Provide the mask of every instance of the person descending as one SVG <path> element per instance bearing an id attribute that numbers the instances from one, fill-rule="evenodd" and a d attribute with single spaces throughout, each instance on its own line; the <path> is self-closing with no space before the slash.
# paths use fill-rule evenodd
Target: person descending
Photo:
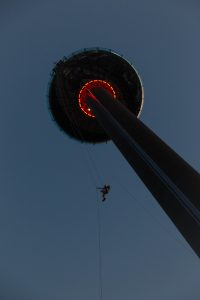
<path id="1" fill-rule="evenodd" d="M 99 188 L 96 189 L 100 189 L 100 191 L 102 195 L 102 201 L 105 201 L 106 199 L 106 195 L 109 193 L 110 189 L 110 185 L 106 185 L 106 183 L 103 187 Z"/>

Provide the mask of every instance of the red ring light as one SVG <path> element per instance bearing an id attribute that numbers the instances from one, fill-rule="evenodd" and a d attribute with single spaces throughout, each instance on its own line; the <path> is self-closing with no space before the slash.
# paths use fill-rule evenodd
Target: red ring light
<path id="1" fill-rule="evenodd" d="M 92 113 L 90 108 L 87 106 L 86 99 L 87 92 L 88 90 L 93 91 L 91 90 L 97 87 L 101 87 L 108 91 L 113 97 L 114 98 L 116 99 L 116 95 L 115 91 L 111 85 L 107 82 L 103 80 L 92 80 L 88 82 L 81 88 L 78 98 L 79 105 L 81 109 L 87 116 L 95 118 L 93 117 L 95 117 Z"/>

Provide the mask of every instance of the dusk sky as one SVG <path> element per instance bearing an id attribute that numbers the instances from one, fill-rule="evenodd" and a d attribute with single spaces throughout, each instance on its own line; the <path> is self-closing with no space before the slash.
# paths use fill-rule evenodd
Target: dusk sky
<path id="1" fill-rule="evenodd" d="M 81 144 L 61 132 L 53 121 L 48 109 L 48 89 L 54 64 L 63 57 L 83 48 L 98 46 L 111 49 L 122 55 L 135 66 L 141 77 L 144 87 L 144 106 L 140 119 L 155 132 L 200 173 L 200 4 L 198 0 L 63 0 L 9 1 L 0 2 L 0 95 L 1 99 L 0 120 L 0 128 L 2 140 L 0 150 L 0 300 L 99 300 L 97 201 L 99 201 L 101 218 L 102 272 L 103 300 L 200 300 L 200 260 L 196 255 L 116 148 L 112 142 L 96 145 Z M 106 202 L 102 203 L 96 192 L 96 187 L 105 183 L 111 185 L 111 191 Z"/>

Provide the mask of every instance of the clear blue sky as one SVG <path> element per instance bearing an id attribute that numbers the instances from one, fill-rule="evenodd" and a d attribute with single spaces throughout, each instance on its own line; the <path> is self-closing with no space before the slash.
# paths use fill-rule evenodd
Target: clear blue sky
<path id="1" fill-rule="evenodd" d="M 145 101 L 141 119 L 167 142 L 197 170 L 200 171 L 200 141 L 199 137 L 200 119 L 200 61 L 199 57 L 200 49 L 200 5 L 198 1 L 176 0 L 101 0 L 59 0 L 21 1 L 2 1 L 0 5 L 0 96 L 1 100 L 0 119 L 1 144 L 0 166 L 0 300 L 23 300 L 27 299 L 48 300 L 99 300 L 98 279 L 98 257 L 96 184 L 110 183 L 112 188 L 108 201 L 100 205 L 102 224 L 103 300 L 189 300 L 200 300 L 200 262 L 176 229 L 112 143 L 90 146 L 83 145 L 62 134 L 52 121 L 47 106 L 47 96 L 51 70 L 55 62 L 74 51 L 85 47 L 98 46 L 110 48 L 123 55 L 135 65 L 144 83 Z M 95 162 L 95 167 L 88 158 L 88 152 Z M 97 171 L 101 179 L 96 178 Z"/>

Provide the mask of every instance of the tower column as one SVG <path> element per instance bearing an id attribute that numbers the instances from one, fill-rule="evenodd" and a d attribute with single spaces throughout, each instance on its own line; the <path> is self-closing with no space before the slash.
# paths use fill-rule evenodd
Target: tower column
<path id="1" fill-rule="evenodd" d="M 92 110 L 100 124 L 111 138 L 115 144 L 129 163 L 169 217 L 200 258 L 200 179 L 200 175 L 175 152 L 156 135 L 133 114 L 117 100 L 113 99 L 109 93 L 101 88 L 96 88 L 87 94 L 87 104 Z"/>

